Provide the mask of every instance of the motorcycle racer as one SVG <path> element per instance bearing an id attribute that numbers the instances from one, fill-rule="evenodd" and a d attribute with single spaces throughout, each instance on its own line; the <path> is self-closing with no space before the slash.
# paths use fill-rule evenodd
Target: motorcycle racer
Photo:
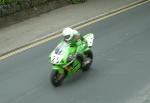
<path id="1" fill-rule="evenodd" d="M 62 32 L 63 39 L 61 41 L 56 47 L 49 55 L 49 61 L 52 65 L 51 78 L 50 76 L 51 82 L 55 87 L 56 87 L 61 85 L 64 80 L 65 79 L 70 77 L 74 74 L 81 70 L 82 71 L 84 72 L 89 70 L 93 60 L 93 54 L 92 49 L 94 37 L 94 35 L 93 33 L 89 33 L 85 35 L 82 37 L 78 31 L 68 27 L 66 28 L 64 28 L 64 30 Z"/>
<path id="2" fill-rule="evenodd" d="M 65 27 L 62 33 L 63 37 L 64 37 L 64 41 L 68 43 L 70 46 L 71 47 L 77 48 L 76 49 L 76 54 L 82 54 L 83 51 L 86 47 L 87 49 L 87 43 L 80 34 L 77 30 L 67 27 L 66 29 Z"/>

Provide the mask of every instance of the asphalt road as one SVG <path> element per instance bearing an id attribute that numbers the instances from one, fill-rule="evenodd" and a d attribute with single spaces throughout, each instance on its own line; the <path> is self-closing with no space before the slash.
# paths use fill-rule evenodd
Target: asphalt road
<path id="1" fill-rule="evenodd" d="M 92 66 L 90 71 L 86 73 L 79 73 L 70 80 L 66 81 L 62 86 L 58 88 L 54 88 L 49 82 L 49 75 L 51 66 L 48 62 L 48 53 L 56 46 L 60 39 L 60 38 L 52 40 L 49 42 L 38 46 L 1 61 L 0 62 L 0 103 L 126 103 L 135 96 L 142 90 L 146 87 L 148 87 L 150 83 L 150 32 L 150 3 L 140 6 L 128 11 L 96 23 L 80 30 L 84 34 L 90 32 L 94 33 L 96 38 L 94 42 L 94 48 L 93 46 L 94 56 L 94 62 Z"/>

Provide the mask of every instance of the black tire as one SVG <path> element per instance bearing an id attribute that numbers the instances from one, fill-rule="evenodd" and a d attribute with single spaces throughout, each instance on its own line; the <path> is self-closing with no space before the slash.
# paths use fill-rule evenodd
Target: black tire
<path id="1" fill-rule="evenodd" d="M 52 70 L 51 75 L 51 82 L 53 86 L 57 87 L 61 85 L 63 81 L 65 76 L 63 75 L 65 74 L 60 74 L 58 71 L 54 70 Z M 58 76 L 62 76 L 60 77 L 58 79 Z"/>
<path id="2" fill-rule="evenodd" d="M 84 54 L 87 56 L 85 57 L 91 59 L 90 63 L 89 63 L 82 67 L 82 71 L 84 72 L 89 70 L 93 61 L 93 55 L 92 51 L 86 51 Z"/>

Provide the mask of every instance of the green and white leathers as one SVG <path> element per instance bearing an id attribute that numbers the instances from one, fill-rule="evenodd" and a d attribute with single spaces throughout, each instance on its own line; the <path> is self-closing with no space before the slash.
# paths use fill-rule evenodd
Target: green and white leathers
<path id="1" fill-rule="evenodd" d="M 65 78 L 67 78 L 71 76 L 80 70 L 85 71 L 87 71 L 92 63 L 93 59 L 93 55 L 91 50 L 92 44 L 93 46 L 94 35 L 91 33 L 84 35 L 82 41 L 81 39 L 75 40 L 77 39 L 70 40 L 72 41 L 67 42 L 63 40 L 58 44 L 58 45 L 52 52 L 49 56 L 49 61 L 52 65 L 51 79 L 51 83 L 55 86 L 60 86 Z M 76 35 L 80 35 L 78 32 Z"/>

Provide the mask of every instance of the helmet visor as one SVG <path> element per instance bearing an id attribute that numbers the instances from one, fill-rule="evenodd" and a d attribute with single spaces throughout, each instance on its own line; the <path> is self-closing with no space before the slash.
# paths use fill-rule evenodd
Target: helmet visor
<path id="1" fill-rule="evenodd" d="M 64 35 L 64 40 L 67 41 L 71 40 L 70 39 L 70 35 L 66 35 L 65 37 Z"/>

